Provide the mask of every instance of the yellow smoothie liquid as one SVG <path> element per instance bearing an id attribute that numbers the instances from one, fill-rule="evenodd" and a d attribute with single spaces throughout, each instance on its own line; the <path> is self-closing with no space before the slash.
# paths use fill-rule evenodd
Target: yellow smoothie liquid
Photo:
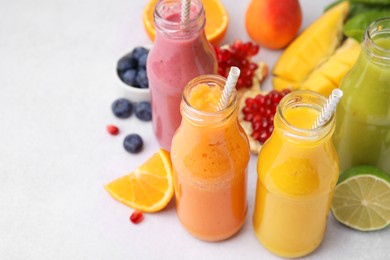
<path id="1" fill-rule="evenodd" d="M 271 137 L 262 148 L 258 161 L 258 178 L 254 217 L 254 230 L 259 241 L 270 251 L 277 255 L 284 257 L 298 257 L 306 255 L 313 251 L 321 242 L 323 238 L 332 196 L 338 177 L 338 158 L 331 140 L 334 127 L 330 129 L 330 134 L 324 134 L 319 138 L 307 138 L 303 140 L 286 135 L 286 129 L 281 126 L 280 116 L 276 115 L 275 120 L 275 129 Z M 283 112 L 283 116 L 290 126 L 308 132 L 320 112 L 310 106 L 290 107 Z"/>
<path id="2" fill-rule="evenodd" d="M 210 241 L 217 241 L 225 239 L 236 233 L 241 227 L 245 219 L 247 210 L 246 187 L 247 177 L 246 172 L 249 159 L 249 145 L 245 134 L 237 120 L 238 107 L 225 112 L 215 112 L 222 92 L 220 86 L 212 86 L 201 83 L 192 88 L 187 97 L 188 102 L 192 108 L 197 110 L 197 119 L 202 119 L 202 123 L 183 114 L 183 103 L 182 108 L 183 120 L 172 141 L 171 156 L 173 165 L 177 214 L 182 224 L 191 234 L 200 239 Z M 204 112 L 208 116 L 203 116 Z"/>

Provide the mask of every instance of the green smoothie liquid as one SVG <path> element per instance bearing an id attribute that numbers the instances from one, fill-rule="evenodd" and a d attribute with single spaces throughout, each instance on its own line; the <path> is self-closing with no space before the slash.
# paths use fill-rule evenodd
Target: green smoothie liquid
<path id="1" fill-rule="evenodd" d="M 344 95 L 337 110 L 336 123 L 336 130 L 334 136 L 334 142 L 340 158 L 340 170 L 343 171 L 353 166 L 367 164 L 376 166 L 390 173 L 390 60 L 378 59 L 372 56 L 367 50 L 363 49 L 357 63 L 351 71 L 344 79 L 340 88 L 344 91 Z M 380 38 L 374 40 L 376 45 L 385 49 L 390 53 L 390 38 Z"/>

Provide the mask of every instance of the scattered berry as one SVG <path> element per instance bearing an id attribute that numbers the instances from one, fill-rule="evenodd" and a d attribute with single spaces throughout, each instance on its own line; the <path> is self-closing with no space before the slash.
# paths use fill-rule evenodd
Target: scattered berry
<path id="1" fill-rule="evenodd" d="M 131 69 L 135 69 L 139 66 L 138 65 L 137 59 L 134 58 L 131 53 L 126 55 L 119 60 L 117 64 L 117 69 L 119 72 L 123 72 L 128 70 Z"/>
<path id="2" fill-rule="evenodd" d="M 126 151 L 127 151 L 130 153 L 136 153 L 140 152 L 143 146 L 143 141 L 141 137 L 137 134 L 129 134 L 131 135 L 127 135 L 124 140 L 123 145 Z"/>
<path id="3" fill-rule="evenodd" d="M 120 73 L 119 75 L 122 81 L 128 85 L 136 87 L 140 87 L 139 86 L 137 79 L 137 70 L 135 69 L 130 69 L 124 72 L 125 73 Z"/>
<path id="4" fill-rule="evenodd" d="M 136 104 L 135 109 L 135 114 L 137 118 L 143 121 L 150 121 L 152 118 L 151 106 L 150 102 L 144 101 Z"/>
<path id="5" fill-rule="evenodd" d="M 138 224 L 138 223 L 142 222 L 143 218 L 143 213 L 141 211 L 135 210 L 137 211 L 134 211 L 130 217 L 130 221 L 134 224 Z"/>
<path id="6" fill-rule="evenodd" d="M 291 90 L 286 89 L 280 92 L 273 90 L 266 95 L 259 94 L 254 98 L 247 98 L 245 101 L 245 105 L 242 111 L 244 115 L 244 120 L 250 122 L 251 122 L 253 131 L 251 135 L 254 139 L 258 141 L 262 144 L 270 137 L 274 129 L 273 122 L 276 111 L 277 106 L 283 97 L 288 94 Z"/>
<path id="7" fill-rule="evenodd" d="M 145 69 L 139 69 L 136 77 L 136 81 L 137 83 L 140 88 L 148 88 L 148 81 L 147 74 Z"/>
<path id="8" fill-rule="evenodd" d="M 119 118 L 126 118 L 130 117 L 133 111 L 133 105 L 129 100 L 122 98 L 120 98 L 113 102 L 112 106 L 112 110 L 115 116 L 116 116 Z"/>
<path id="9" fill-rule="evenodd" d="M 120 132 L 119 131 L 118 127 L 117 127 L 113 125 L 108 125 L 107 127 L 107 131 L 112 135 L 116 135 Z"/>
<path id="10" fill-rule="evenodd" d="M 218 65 L 218 74 L 224 77 L 227 77 L 231 67 L 235 66 L 239 67 L 241 71 L 236 87 L 238 89 L 247 87 L 248 88 L 253 85 L 253 77 L 258 67 L 257 64 L 250 61 L 251 57 L 255 55 L 259 52 L 259 46 L 250 42 L 244 43 L 237 40 L 232 45 L 225 48 L 214 47 L 217 55 Z"/>

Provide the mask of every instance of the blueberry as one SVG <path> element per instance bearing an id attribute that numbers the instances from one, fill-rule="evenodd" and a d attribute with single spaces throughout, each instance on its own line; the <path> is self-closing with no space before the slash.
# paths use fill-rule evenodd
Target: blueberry
<path id="1" fill-rule="evenodd" d="M 126 118 L 130 117 L 133 111 L 133 105 L 129 100 L 122 98 L 120 99 L 118 99 L 112 103 L 112 110 L 115 116 L 116 116 L 119 118 Z"/>
<path id="2" fill-rule="evenodd" d="M 150 102 L 144 101 L 136 104 L 135 109 L 135 114 L 137 118 L 143 121 L 150 121 L 152 118 L 151 106 Z"/>
<path id="3" fill-rule="evenodd" d="M 149 53 L 144 53 L 138 60 L 138 67 L 141 68 L 146 69 L 146 65 L 148 54 Z"/>
<path id="4" fill-rule="evenodd" d="M 131 56 L 137 60 L 139 60 L 142 55 L 149 52 L 148 49 L 147 49 L 143 47 L 138 47 L 134 48 L 131 54 L 133 55 Z"/>
<path id="5" fill-rule="evenodd" d="M 136 77 L 137 84 L 141 87 L 139 88 L 148 88 L 148 81 L 147 74 L 145 69 L 139 69 L 137 74 Z"/>
<path id="6" fill-rule="evenodd" d="M 132 56 L 132 53 L 130 53 L 121 58 L 117 63 L 117 69 L 119 72 L 123 72 L 130 69 L 136 69 L 138 65 L 138 60 Z"/>
<path id="7" fill-rule="evenodd" d="M 121 79 L 125 84 L 130 85 L 128 86 L 140 87 L 140 85 L 137 80 L 137 70 L 133 69 L 130 69 L 124 72 L 125 73 L 120 73 L 119 75 Z"/>
<path id="8" fill-rule="evenodd" d="M 126 136 L 123 143 L 124 149 L 130 153 L 137 153 L 142 150 L 143 145 L 143 141 L 141 137 L 137 134 L 131 134 Z"/>

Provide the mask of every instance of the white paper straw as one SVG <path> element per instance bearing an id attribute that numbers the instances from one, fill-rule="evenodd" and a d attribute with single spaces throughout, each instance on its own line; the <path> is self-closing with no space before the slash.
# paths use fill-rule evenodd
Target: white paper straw
<path id="1" fill-rule="evenodd" d="M 343 95 L 343 91 L 339 89 L 335 88 L 332 92 L 328 99 L 327 99 L 326 103 L 322 109 L 321 113 L 317 118 L 313 125 L 312 124 L 312 129 L 314 129 L 323 125 L 329 120 L 332 115 L 336 110 L 336 107 L 340 100 Z"/>
<path id="2" fill-rule="evenodd" d="M 187 22 L 189 18 L 190 14 L 190 12 L 191 0 L 182 0 L 181 3 L 181 23 L 183 24 Z"/>
<path id="3" fill-rule="evenodd" d="M 231 96 L 233 88 L 234 88 L 236 84 L 240 74 L 240 69 L 237 67 L 231 67 L 229 74 L 224 87 L 223 92 L 218 104 L 217 110 L 221 110 L 226 107 Z"/>

